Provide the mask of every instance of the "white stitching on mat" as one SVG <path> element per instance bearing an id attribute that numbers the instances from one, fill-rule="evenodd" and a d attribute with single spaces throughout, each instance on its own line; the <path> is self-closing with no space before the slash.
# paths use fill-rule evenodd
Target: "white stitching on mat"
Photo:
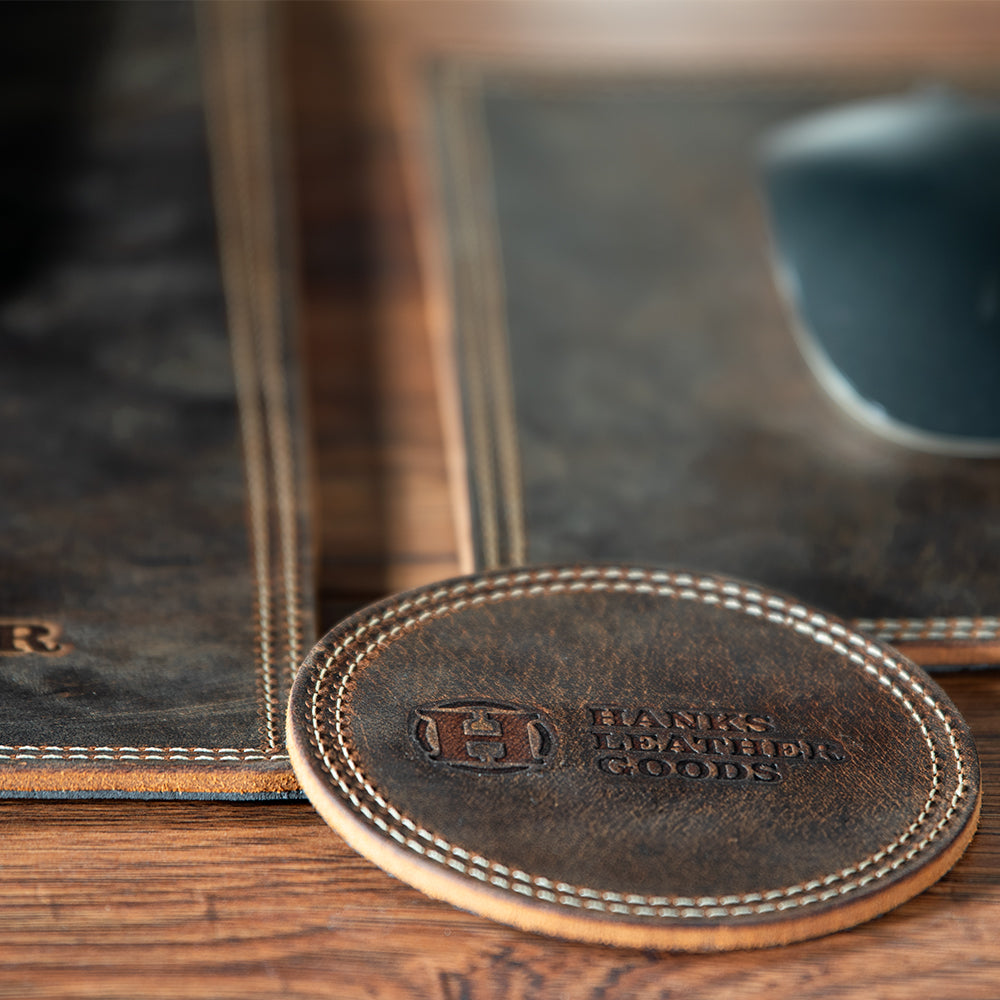
<path id="1" fill-rule="evenodd" d="M 1000 638 L 1000 617 L 953 617 L 947 618 L 904 619 L 859 619 L 854 622 L 855 627 L 860 631 L 872 634 L 883 641 L 988 641 Z"/>
<path id="2" fill-rule="evenodd" d="M 156 747 L 108 746 L 96 747 L 45 745 L 0 745 L 0 759 L 15 760 L 21 759 L 68 760 L 188 760 L 202 761 L 221 760 L 227 761 L 268 760 L 288 760 L 288 754 L 255 748 Z"/>
<path id="3" fill-rule="evenodd" d="M 0 754 L 0 759 L 9 760 L 67 760 L 146 761 L 228 762 L 267 761 L 289 761 L 288 754 L 267 754 L 257 751 L 253 753 L 243 753 L 236 755 L 213 754 L 209 755 L 166 755 L 115 753 L 111 754 L 83 753 L 36 753 L 24 752 Z"/>
<path id="4" fill-rule="evenodd" d="M 888 875 L 928 847 L 951 821 L 966 790 L 965 765 L 950 722 L 936 700 L 902 666 L 869 641 L 801 605 L 739 585 L 683 574 L 609 568 L 588 568 L 502 575 L 422 594 L 369 619 L 331 652 L 318 672 L 311 700 L 312 733 L 321 757 L 342 794 L 357 808 L 371 814 L 359 801 L 359 789 L 395 822 L 453 855 L 438 862 L 498 887 L 568 906 L 641 916 L 701 918 L 723 915 L 738 916 L 797 908 L 841 896 Z M 803 883 L 772 890 L 719 897 L 626 896 L 558 882 L 516 871 L 478 856 L 467 862 L 468 853 L 422 828 L 391 805 L 365 776 L 353 756 L 344 733 L 344 693 L 352 674 L 371 653 L 429 618 L 454 611 L 471 603 L 580 589 L 590 591 L 627 590 L 721 605 L 728 609 L 756 616 L 765 615 L 772 621 L 806 635 L 864 669 L 896 698 L 921 730 L 930 755 L 931 787 L 920 813 L 900 836 L 857 864 Z M 326 677 L 337 659 L 374 629 L 406 611 L 438 601 L 445 601 L 380 633 L 355 654 L 341 674 L 334 703 L 334 728 L 343 764 L 361 789 L 352 788 L 324 743 L 319 724 L 319 700 Z M 938 718 L 948 737 L 957 772 L 956 788 L 939 821 L 903 853 L 888 860 L 916 836 L 927 822 L 940 789 L 940 770 L 934 741 L 913 703 L 922 703 Z M 375 824 L 405 847 L 437 860 L 423 845 L 380 817 L 373 817 Z M 459 595 L 491 587 L 494 592 L 469 600 Z"/>
<path id="5" fill-rule="evenodd" d="M 217 168 L 213 172 L 221 231 L 238 233 L 235 239 L 222 241 L 220 254 L 246 474 L 251 562 L 255 579 L 256 655 L 263 714 L 264 738 L 268 748 L 276 747 L 274 636 L 275 627 L 271 575 L 273 566 L 269 526 L 270 500 L 266 424 L 268 419 L 261 388 L 262 377 L 255 320 L 247 291 L 247 271 L 253 267 L 246 259 L 246 246 L 250 243 L 246 219 L 231 191 L 221 188 Z M 216 134 L 225 134 L 228 141 L 219 142 L 213 151 L 219 158 L 231 152 L 231 166 L 236 190 L 243 195 L 253 188 L 246 135 L 240 115 L 221 116 L 214 122 Z M 216 90 L 240 92 L 240 60 L 220 59 L 216 66 Z M 233 26 L 236 37 L 245 42 L 246 20 L 237 15 Z M 222 31 L 222 18 L 208 22 L 214 31 Z M 211 101 L 206 105 L 210 115 L 217 110 Z"/>

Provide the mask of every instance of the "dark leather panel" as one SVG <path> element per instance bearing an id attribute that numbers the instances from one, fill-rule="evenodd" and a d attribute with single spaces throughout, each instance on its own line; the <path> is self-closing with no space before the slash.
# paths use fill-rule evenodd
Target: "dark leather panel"
<path id="1" fill-rule="evenodd" d="M 3 558 L 0 580 L 0 786 L 13 790 L 186 791 L 219 794 L 277 790 L 290 784 L 278 727 L 290 674 L 278 619 L 267 626 L 274 649 L 262 658 L 239 409 L 221 284 L 192 8 L 183 4 L 63 5 L 0 12 L 10 32 L 34 53 L 38 65 L 5 65 L 4 106 L 13 109 L 27 141 L 59 131 L 34 178 L 24 177 L 20 194 L 36 213 L 30 258 L 16 272 L 6 267 L 1 313 L 4 363 L 0 366 Z M 57 72 L 62 60 L 72 60 L 79 71 Z M 174 782 L 170 769 L 191 772 Z M 17 261 L 21 245 L 4 248 Z"/>
<path id="2" fill-rule="evenodd" d="M 918 619 L 913 625 L 883 624 L 885 638 L 950 646 L 926 654 L 955 663 L 991 658 L 998 647 L 1000 461 L 931 456 L 885 442 L 851 420 L 826 398 L 801 358 L 771 275 L 768 236 L 758 183 L 754 146 L 770 127 L 822 106 L 910 86 L 910 79 L 781 78 L 624 80 L 615 78 L 445 72 L 435 81 L 439 154 L 456 282 L 455 321 L 462 358 L 471 482 L 481 565 L 590 559 L 679 563 L 763 581 L 852 619 Z M 478 427 L 471 385 L 508 378 L 481 342 L 494 325 L 508 338 L 518 470 L 523 482 L 503 489 L 503 409 L 487 401 Z M 498 523 L 501 542 L 492 557 L 483 546 L 483 523 Z M 928 619 L 981 617 L 988 620 L 935 626 Z M 523 519 L 523 547 L 506 541 L 517 536 L 517 518 Z M 478 274 L 482 289 L 469 291 L 468 274 Z M 476 477 L 483 462 L 494 477 Z"/>

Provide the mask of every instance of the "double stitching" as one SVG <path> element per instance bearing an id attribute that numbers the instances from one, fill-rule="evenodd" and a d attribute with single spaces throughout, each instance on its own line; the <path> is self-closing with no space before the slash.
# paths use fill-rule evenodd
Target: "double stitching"
<path id="1" fill-rule="evenodd" d="M 251 761 L 288 760 L 288 754 L 252 748 L 162 747 L 154 746 L 103 746 L 97 747 L 49 745 L 0 745 L 0 759 L 13 760 L 31 759 L 48 760 L 130 760 L 134 761 L 155 760 L 188 761 Z"/>
<path id="2" fill-rule="evenodd" d="M 677 573 L 610 568 L 544 571 L 504 575 L 444 588 L 402 602 L 365 622 L 333 649 L 318 672 L 311 699 L 312 732 L 316 747 L 334 782 L 355 810 L 398 843 L 428 859 L 496 887 L 565 906 L 643 917 L 713 918 L 746 916 L 807 906 L 850 893 L 897 870 L 932 844 L 954 817 L 966 790 L 965 763 L 950 722 L 940 705 L 914 677 L 879 648 L 822 615 L 755 588 Z M 346 688 L 355 670 L 378 649 L 429 620 L 467 607 L 513 598 L 563 592 L 603 591 L 651 594 L 719 606 L 791 628 L 841 655 L 889 690 L 919 727 L 930 755 L 931 789 L 917 817 L 900 836 L 854 865 L 796 885 L 750 893 L 695 898 L 616 893 L 557 882 L 508 867 L 470 853 L 423 828 L 393 807 L 367 778 L 358 765 L 345 734 L 344 703 Z M 940 768 L 935 742 L 914 703 L 921 703 L 935 715 L 946 732 L 957 773 L 956 789 L 937 823 L 913 842 L 928 821 L 940 791 Z M 346 779 L 320 731 L 320 700 L 326 680 L 337 661 L 378 627 L 391 623 L 388 628 L 369 640 L 348 663 L 338 681 L 333 714 L 337 751 L 355 787 Z"/>
<path id="3" fill-rule="evenodd" d="M 870 634 L 883 641 L 892 642 L 937 641 L 988 641 L 1000 638 L 1000 618 L 990 617 L 967 617 L 912 619 L 859 619 L 854 622 L 855 628 Z"/>
<path id="4" fill-rule="evenodd" d="M 282 369 L 281 318 L 278 298 L 271 151 L 268 145 L 270 107 L 262 65 L 267 66 L 266 10 L 240 8 L 205 16 L 206 24 L 215 35 L 214 97 L 218 100 L 205 102 L 212 119 L 215 195 L 223 233 L 220 250 L 246 468 L 252 563 L 255 577 L 256 651 L 266 752 L 280 749 L 280 704 L 283 679 L 292 679 L 301 654 L 301 612 L 298 588 L 297 537 L 287 389 Z M 285 672 L 280 671 L 277 641 L 280 634 L 285 655 Z M 251 204 L 257 209 L 252 218 L 245 206 Z"/>

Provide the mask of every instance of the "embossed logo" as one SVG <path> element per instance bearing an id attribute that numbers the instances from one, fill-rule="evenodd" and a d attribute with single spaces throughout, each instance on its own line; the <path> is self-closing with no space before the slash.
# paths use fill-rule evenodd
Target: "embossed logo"
<path id="1" fill-rule="evenodd" d="M 53 623 L 44 621 L 28 621 L 5 619 L 0 619 L 0 655 L 21 655 L 26 654 L 61 655 L 69 651 L 70 647 L 61 640 L 59 627 Z"/>
<path id="2" fill-rule="evenodd" d="M 464 700 L 447 702 L 420 708 L 411 713 L 410 726 L 411 736 L 426 758 L 434 763 L 485 773 L 535 770 L 544 766 L 552 759 L 556 745 L 555 729 L 541 711 L 512 704 Z"/>
<path id="3" fill-rule="evenodd" d="M 847 758 L 847 751 L 838 740 L 782 732 L 776 719 L 766 714 L 703 708 L 667 709 L 657 707 L 604 704 L 587 706 L 597 768 L 614 777 L 659 778 L 762 782 L 784 781 L 790 766 L 838 764 Z"/>

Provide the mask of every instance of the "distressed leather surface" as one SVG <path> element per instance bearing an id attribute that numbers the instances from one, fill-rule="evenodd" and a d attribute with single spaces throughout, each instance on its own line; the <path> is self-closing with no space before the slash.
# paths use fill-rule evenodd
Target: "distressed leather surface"
<path id="1" fill-rule="evenodd" d="M 590 559 L 680 563 L 763 581 L 853 620 L 932 666 L 998 662 L 1000 461 L 930 456 L 881 440 L 840 411 L 822 392 L 800 356 L 772 277 L 754 147 L 770 127 L 821 107 L 912 86 L 914 79 L 821 75 L 734 79 L 688 77 L 632 79 L 570 74 L 484 73 L 447 66 L 435 79 L 436 148 L 454 286 L 453 319 L 461 368 L 471 501 L 478 566 Z"/>
<path id="2" fill-rule="evenodd" d="M 468 577 L 415 591 L 365 609 L 331 632 L 313 651 L 296 680 L 290 705 L 290 751 L 303 788 L 323 815 L 349 842 L 392 872 L 441 898 L 529 929 L 622 944 L 702 949 L 775 944 L 836 929 L 887 909 L 939 876 L 972 833 L 978 806 L 978 763 L 969 732 L 944 693 L 917 667 L 793 600 L 720 578 L 618 567 L 556 568 Z"/>
<path id="3" fill-rule="evenodd" d="M 17 226 L 4 250 L 2 322 L 2 568 L 0 582 L 0 793 L 258 795 L 294 789 L 279 724 L 290 675 L 287 621 L 258 601 L 260 583 L 281 588 L 273 557 L 251 547 L 247 479 L 219 263 L 192 9 L 184 4 L 21 6 L 1 14 L 22 55 L 2 66 L 4 105 L 34 167 L 2 192 Z M 298 624 L 309 631 L 308 594 Z M 276 518 L 267 497 L 260 514 Z"/>

